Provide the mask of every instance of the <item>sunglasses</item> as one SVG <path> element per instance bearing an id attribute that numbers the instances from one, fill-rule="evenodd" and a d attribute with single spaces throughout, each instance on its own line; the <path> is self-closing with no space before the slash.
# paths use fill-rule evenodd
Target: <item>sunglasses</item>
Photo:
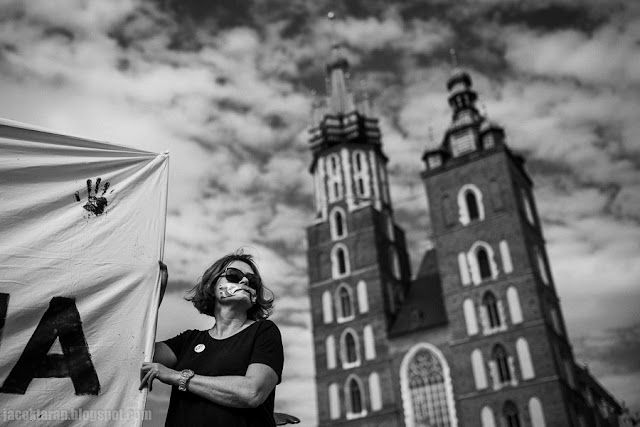
<path id="1" fill-rule="evenodd" d="M 256 289 L 258 288 L 261 282 L 259 276 L 252 273 L 245 273 L 238 269 L 232 267 L 228 267 L 223 273 L 220 277 L 225 277 L 228 282 L 233 283 L 240 283 L 245 276 L 247 278 L 249 287 Z"/>

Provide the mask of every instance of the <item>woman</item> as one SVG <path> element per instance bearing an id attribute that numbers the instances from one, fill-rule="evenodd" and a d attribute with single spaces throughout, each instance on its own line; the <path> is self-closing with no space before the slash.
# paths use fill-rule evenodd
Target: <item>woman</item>
<path id="1" fill-rule="evenodd" d="M 144 363 L 141 369 L 141 388 L 148 386 L 150 391 L 155 378 L 173 387 L 165 426 L 275 426 L 274 413 L 275 386 L 280 383 L 284 359 L 281 335 L 276 325 L 267 319 L 273 304 L 273 297 L 267 298 L 264 293 L 271 293 L 263 285 L 257 268 L 251 255 L 238 252 L 225 256 L 211 265 L 187 298 L 200 312 L 215 317 L 215 325 L 207 331 L 188 330 L 175 337 L 163 342 L 156 343 L 153 363 Z M 166 265 L 163 270 L 163 280 L 166 284 Z"/>

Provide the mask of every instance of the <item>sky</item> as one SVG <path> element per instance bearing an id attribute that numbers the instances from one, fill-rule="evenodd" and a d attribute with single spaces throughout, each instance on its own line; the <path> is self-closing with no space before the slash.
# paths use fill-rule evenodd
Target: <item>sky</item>
<path id="1" fill-rule="evenodd" d="M 430 247 L 430 229 L 425 191 L 419 177 L 422 152 L 437 145 L 451 120 L 445 84 L 453 66 L 449 50 L 455 48 L 457 65 L 471 73 L 482 111 L 505 128 L 508 146 L 526 157 L 544 230 L 552 270 L 577 362 L 585 362 L 600 382 L 635 411 L 640 411 L 640 178 L 640 2 L 629 0 L 458 0 L 353 1 L 253 0 L 106 0 L 3 0 L 0 6 L 0 116 L 73 135 L 127 145 L 155 152 L 170 150 L 170 183 L 165 255 L 171 281 L 159 314 L 158 339 L 166 339 L 188 328 L 205 329 L 212 325 L 211 319 L 198 314 L 182 297 L 214 260 L 241 247 L 256 256 L 266 283 L 276 294 L 275 320 L 283 334 L 286 361 L 282 384 L 277 387 L 276 410 L 297 414 L 305 425 L 315 425 L 315 390 L 304 232 L 313 219 L 313 185 L 308 170 L 311 159 L 307 138 L 314 98 L 325 95 L 325 65 L 333 43 L 342 42 L 351 65 L 349 83 L 354 90 L 369 92 L 382 126 L 384 150 L 389 157 L 391 195 L 397 222 L 406 231 L 414 270 L 423 251 Z M 146 406 L 155 412 L 149 426 L 162 425 L 170 388 L 155 386 Z M 330 10 L 337 15 L 332 23 L 325 18 Z"/>

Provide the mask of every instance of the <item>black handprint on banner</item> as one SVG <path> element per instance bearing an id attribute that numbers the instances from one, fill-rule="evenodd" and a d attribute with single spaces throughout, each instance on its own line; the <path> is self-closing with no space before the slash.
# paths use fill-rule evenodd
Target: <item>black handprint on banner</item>
<path id="1" fill-rule="evenodd" d="M 111 183 L 106 182 L 103 187 L 102 193 L 98 196 L 98 194 L 101 182 L 101 178 L 99 176 L 96 180 L 95 189 L 92 188 L 92 179 L 87 179 L 88 201 L 83 207 L 85 210 L 98 216 L 104 213 L 104 210 L 108 203 L 105 195 Z M 80 202 L 80 195 L 78 191 L 75 194 L 76 201 Z"/>

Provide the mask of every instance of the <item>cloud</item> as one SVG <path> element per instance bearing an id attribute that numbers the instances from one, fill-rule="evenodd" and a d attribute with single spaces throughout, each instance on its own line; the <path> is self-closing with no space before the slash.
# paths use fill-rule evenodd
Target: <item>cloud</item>
<path id="1" fill-rule="evenodd" d="M 640 51 L 639 40 L 640 21 L 631 23 L 628 27 L 618 28 L 613 25 L 607 25 L 597 30 L 590 36 L 575 30 L 567 30 L 544 34 L 521 28 L 514 28 L 504 33 L 506 44 L 506 57 L 519 71 L 541 75 L 575 78 L 586 83 L 611 85 L 640 84 Z M 537 55 L 530 55 L 533 50 Z"/>

